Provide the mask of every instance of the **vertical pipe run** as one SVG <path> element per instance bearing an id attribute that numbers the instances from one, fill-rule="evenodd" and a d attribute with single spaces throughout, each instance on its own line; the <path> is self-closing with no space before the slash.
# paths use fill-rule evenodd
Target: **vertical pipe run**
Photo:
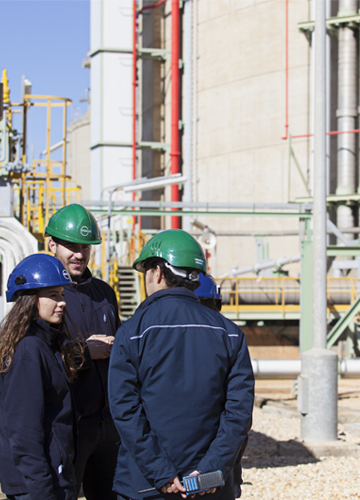
<path id="1" fill-rule="evenodd" d="M 192 128 L 192 79 L 193 81 L 192 71 L 192 0 L 186 0 L 184 6 L 185 30 L 185 55 L 184 59 L 185 71 L 184 79 L 185 95 L 185 104 L 184 129 L 185 133 L 184 140 L 184 173 L 187 179 L 185 184 L 184 201 L 189 204 L 192 200 Z M 184 218 L 185 230 L 190 231 L 191 224 L 190 221 L 190 216 Z"/>
<path id="2" fill-rule="evenodd" d="M 288 0 L 285 0 L 285 136 L 281 138 L 285 140 L 288 138 L 288 131 L 289 127 L 288 118 L 288 47 L 289 43 L 288 34 Z"/>
<path id="3" fill-rule="evenodd" d="M 354 30 L 345 24 L 339 28 L 338 43 L 338 100 L 337 119 L 339 131 L 353 130 L 356 128 L 357 110 L 357 43 L 356 34 Z M 337 139 L 338 149 L 337 160 L 338 164 L 337 171 L 337 185 L 336 194 L 341 195 L 348 195 L 356 193 L 356 134 L 339 134 Z M 350 227 L 354 227 L 356 224 L 354 208 L 344 205 L 338 205 L 337 214 L 337 226 L 343 228 Z M 338 15 L 357 13 L 358 0 L 340 0 Z M 353 239 L 354 235 L 347 234 L 348 238 Z"/>
<path id="4" fill-rule="evenodd" d="M 136 79 L 137 75 L 137 60 L 136 43 L 137 39 L 136 34 L 136 21 L 137 17 L 136 4 L 136 0 L 133 0 L 133 45 L 132 49 L 133 69 L 132 95 L 133 118 L 132 129 L 132 165 L 133 169 L 132 174 L 132 179 L 135 180 L 137 175 L 136 174 L 136 89 L 137 83 Z M 133 226 L 135 226 L 136 218 L 134 215 L 133 220 Z M 137 195 L 133 191 L 133 200 L 135 200 Z M 110 226 L 109 229 L 110 232 Z"/>
<path id="5" fill-rule="evenodd" d="M 50 155 L 50 144 L 51 136 L 50 138 L 51 118 L 51 99 L 48 99 L 47 106 L 47 126 L 46 149 L 46 189 L 45 212 L 45 220 L 47 224 L 49 220 L 49 209 L 50 187 L 50 178 L 51 174 Z"/>
<path id="6" fill-rule="evenodd" d="M 193 34 L 192 61 L 193 61 L 192 68 L 192 93 L 193 97 L 192 104 L 192 151 L 192 183 L 193 187 L 192 192 L 192 201 L 196 202 L 198 201 L 197 192 L 197 0 L 192 0 L 193 8 Z"/>
<path id="7" fill-rule="evenodd" d="M 67 125 L 67 101 L 65 100 L 63 106 L 64 104 L 63 117 L 63 152 L 62 169 L 61 176 L 62 198 L 62 206 L 66 206 L 66 192 L 65 190 L 66 182 L 65 178 L 66 174 L 66 165 L 67 143 L 66 139 Z"/>
<path id="8" fill-rule="evenodd" d="M 175 174 L 179 173 L 179 159 L 180 155 L 179 148 L 179 0 L 172 0 L 172 31 L 171 54 L 171 149 L 170 154 L 171 162 L 170 173 Z M 178 185 L 171 185 L 171 201 L 175 202 L 179 201 L 179 190 Z M 171 218 L 171 228 L 179 228 L 179 217 L 173 216 Z"/>
<path id="9" fill-rule="evenodd" d="M 326 249 L 327 245 L 326 224 L 327 215 L 326 202 L 326 62 L 326 36 L 325 13 L 325 1 L 315 1 L 315 97 L 314 172 L 313 225 L 313 348 L 326 349 L 327 319 L 326 279 L 327 275 L 326 264 Z"/>
<path id="10" fill-rule="evenodd" d="M 327 324 L 326 319 L 327 308 L 326 285 L 326 222 L 327 215 L 326 208 L 326 48 L 325 1 L 315 0 L 315 88 L 314 171 L 313 224 L 313 274 L 312 349 L 301 354 L 301 374 L 298 380 L 299 387 L 298 408 L 300 413 L 301 429 L 301 438 L 305 441 L 332 441 L 337 439 L 337 355 L 333 352 L 326 349 Z"/>

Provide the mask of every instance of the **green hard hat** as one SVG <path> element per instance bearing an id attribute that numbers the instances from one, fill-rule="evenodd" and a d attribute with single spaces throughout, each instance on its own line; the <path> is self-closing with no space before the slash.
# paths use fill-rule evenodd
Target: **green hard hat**
<path id="1" fill-rule="evenodd" d="M 69 242 L 84 244 L 99 244 L 102 242 L 101 233 L 95 218 L 92 213 L 79 204 L 71 204 L 60 209 L 52 215 L 45 230 L 45 237 L 50 236 Z"/>
<path id="2" fill-rule="evenodd" d="M 206 273 L 206 260 L 202 248 L 195 238 L 185 231 L 178 229 L 171 229 L 160 232 L 150 239 L 143 248 L 139 256 L 133 263 L 133 268 L 140 272 L 145 272 L 144 262 L 149 258 L 158 257 L 163 259 L 174 267 L 196 269 Z"/>

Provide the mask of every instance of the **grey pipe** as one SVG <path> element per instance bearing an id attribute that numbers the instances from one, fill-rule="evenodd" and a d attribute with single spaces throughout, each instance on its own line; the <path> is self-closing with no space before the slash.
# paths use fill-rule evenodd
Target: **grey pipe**
<path id="1" fill-rule="evenodd" d="M 7 162 L 8 162 L 9 158 L 8 159 L 7 146 L 6 127 L 7 122 L 6 119 L 6 109 L 5 111 L 2 122 L 2 155 L 0 158 L 0 163 Z"/>
<path id="2" fill-rule="evenodd" d="M 339 131 L 353 130 L 357 128 L 356 123 L 358 114 L 357 109 L 357 43 L 355 30 L 345 24 L 338 29 L 338 98 L 337 123 Z M 356 192 L 356 134 L 340 134 L 337 138 L 338 151 L 337 156 L 337 183 L 336 194 L 341 195 L 349 195 Z M 355 217 L 355 213 L 353 208 L 343 204 L 338 206 L 337 213 L 337 225 L 345 228 L 354 226 Z M 357 14 L 358 0 L 340 0 L 338 16 L 353 14 Z"/>
<path id="3" fill-rule="evenodd" d="M 312 322 L 313 348 L 326 349 L 326 342 L 327 320 L 326 316 L 327 306 L 326 288 L 327 282 L 326 256 L 327 240 L 326 230 L 327 224 L 326 190 L 326 78 L 325 57 L 326 39 L 325 16 L 325 1 L 315 1 L 315 102 L 314 167 L 314 188 L 313 211 L 313 295 Z"/>
<path id="4" fill-rule="evenodd" d="M 184 25 L 185 31 L 184 40 L 185 44 L 184 59 L 185 70 L 184 75 L 185 104 L 184 121 L 184 173 L 187 179 L 185 183 L 184 196 L 184 201 L 187 203 L 193 201 L 192 190 L 192 42 L 192 4 L 191 0 L 186 0 L 184 6 L 184 17 L 185 21 Z M 190 222 L 189 217 L 185 217 L 185 225 L 184 229 L 188 231 L 190 230 Z"/>
<path id="5" fill-rule="evenodd" d="M 254 358 L 252 361 L 252 366 L 255 378 L 275 378 L 273 379 L 282 378 L 296 378 L 301 372 L 301 359 L 260 359 Z M 340 360 L 340 373 L 343 378 L 360 378 L 360 358 L 345 358 Z"/>
<path id="6" fill-rule="evenodd" d="M 249 273 L 257 273 L 261 270 L 272 268 L 280 268 L 285 265 L 290 263 L 297 262 L 301 260 L 301 256 L 297 255 L 289 258 L 280 258 L 275 261 L 275 260 L 268 261 L 264 263 L 258 263 L 251 267 L 245 268 L 238 270 L 234 269 L 230 272 L 232 277 L 238 276 Z M 219 277 L 225 277 L 229 275 L 227 274 Z"/>
<path id="7" fill-rule="evenodd" d="M 159 208 L 185 208 L 222 209 L 226 210 L 231 209 L 266 210 L 288 210 L 292 212 L 299 211 L 308 211 L 312 210 L 312 204 L 278 203 L 245 203 L 201 202 L 183 203 L 185 202 L 147 201 L 140 201 L 124 200 L 120 202 L 114 202 L 114 206 L 128 207 Z M 101 200 L 84 200 L 83 203 L 84 207 L 93 208 L 107 206 L 109 202 Z M 103 189 L 102 192 L 103 192 L 117 186 L 111 186 Z M 146 180 L 152 183 L 155 179 L 154 178 Z M 173 174 L 177 176 L 181 174 Z M 131 184 L 129 182 L 126 186 Z M 156 179 L 162 179 L 160 177 Z M 141 180 L 140 178 L 137 183 Z"/>

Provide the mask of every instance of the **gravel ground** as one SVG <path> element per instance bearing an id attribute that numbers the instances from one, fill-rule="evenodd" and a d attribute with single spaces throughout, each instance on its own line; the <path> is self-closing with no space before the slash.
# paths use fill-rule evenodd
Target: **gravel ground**
<path id="1" fill-rule="evenodd" d="M 254 407 L 253 426 L 250 434 L 248 447 L 243 460 L 243 473 L 242 500 L 327 500 L 360 499 L 360 458 L 346 457 L 324 457 L 319 459 L 293 456 L 280 456 L 278 452 L 278 442 L 293 439 L 300 439 L 300 418 L 286 418 Z M 290 381 L 257 381 L 256 386 L 258 394 L 274 400 L 295 404 L 295 400 L 290 396 Z M 342 381 L 340 389 L 339 407 L 344 406 L 360 411 L 360 380 Z M 349 443 L 360 443 L 360 438 L 346 432 L 343 425 L 339 424 L 339 439 Z M 0 493 L 0 500 L 6 497 Z"/>
<path id="2" fill-rule="evenodd" d="M 282 457 L 277 454 L 277 442 L 300 438 L 300 418 L 286 418 L 276 415 L 267 413 L 255 407 L 253 427 L 249 439 L 249 444 L 243 460 L 243 473 L 242 500 L 275 500 L 279 499 L 304 500 L 308 499 L 325 500 L 360 499 L 360 458 L 346 457 L 324 457 L 320 459 L 291 456 Z M 344 431 L 343 426 L 339 424 L 339 438 L 349 443 L 359 443 L 360 439 L 353 436 Z"/>

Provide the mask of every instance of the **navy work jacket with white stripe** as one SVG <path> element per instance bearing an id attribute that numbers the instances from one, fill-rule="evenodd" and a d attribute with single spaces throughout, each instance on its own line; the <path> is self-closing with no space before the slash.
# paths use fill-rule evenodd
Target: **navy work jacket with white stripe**
<path id="1" fill-rule="evenodd" d="M 110 410 L 121 439 L 114 488 L 117 493 L 131 499 L 154 498 L 181 498 L 178 494 L 162 495 L 158 492 L 139 495 L 138 491 L 152 486 L 158 489 L 176 475 L 185 475 L 197 470 L 203 473 L 221 470 L 226 480 L 225 488 L 209 496 L 213 500 L 229 500 L 233 499 L 233 468 L 251 425 L 254 393 L 254 378 L 244 334 L 236 325 L 218 313 L 200 304 L 196 294 L 184 288 L 171 288 L 156 292 L 146 299 L 139 307 L 133 317 L 121 326 L 117 333 L 110 360 L 109 387 Z"/>

